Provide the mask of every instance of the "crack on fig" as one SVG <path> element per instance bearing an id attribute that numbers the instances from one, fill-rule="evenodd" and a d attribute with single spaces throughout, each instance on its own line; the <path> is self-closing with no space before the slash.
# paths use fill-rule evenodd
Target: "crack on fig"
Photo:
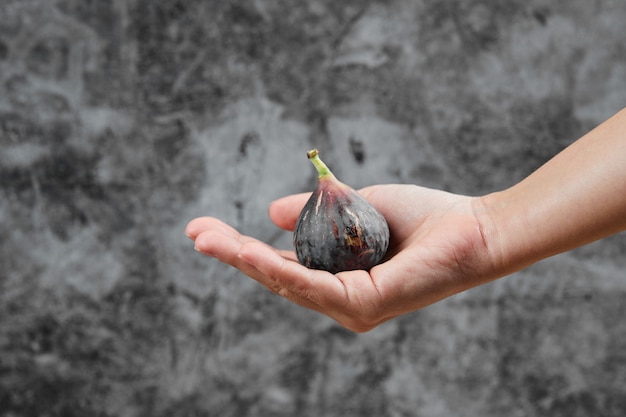
<path id="1" fill-rule="evenodd" d="M 363 241 L 362 236 L 362 230 L 359 224 L 356 224 L 345 226 L 344 233 L 344 237 L 348 245 L 353 253 L 359 253 L 361 249 L 367 248 L 367 244 Z"/>

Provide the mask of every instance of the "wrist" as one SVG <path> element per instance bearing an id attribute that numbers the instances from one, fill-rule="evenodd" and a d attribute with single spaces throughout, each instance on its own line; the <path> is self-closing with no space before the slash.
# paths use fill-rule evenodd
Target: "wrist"
<path id="1" fill-rule="evenodd" d="M 572 249 L 621 231 L 626 230 L 626 200 L 623 193 L 626 188 L 626 144 L 623 133 L 626 126 L 626 111 L 622 111 L 566 148 L 526 178 L 508 189 L 483 196 L 475 200 L 475 214 L 496 273 L 502 276 L 514 272 L 540 260 Z"/>
<path id="2" fill-rule="evenodd" d="M 514 212 L 517 207 L 513 196 L 507 189 L 476 198 L 474 204 L 474 213 L 478 222 L 483 240 L 492 269 L 493 278 L 498 278 L 520 270 L 539 260 L 529 237 L 527 219 L 524 213 Z"/>

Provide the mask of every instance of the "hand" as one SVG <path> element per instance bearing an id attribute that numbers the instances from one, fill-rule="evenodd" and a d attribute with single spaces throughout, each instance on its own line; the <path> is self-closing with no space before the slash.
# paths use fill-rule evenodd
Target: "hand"
<path id="1" fill-rule="evenodd" d="M 542 259 L 626 230 L 626 172 L 624 163 L 626 159 L 626 108 L 565 149 L 525 179 L 507 189 L 480 197 L 467 197 L 411 185 L 379 185 L 366 188 L 360 191 L 387 219 L 392 237 L 387 260 L 368 271 L 341 272 L 334 275 L 327 272 L 307 269 L 298 263 L 292 251 L 279 251 L 251 237 L 244 236 L 215 218 L 199 218 L 189 223 L 186 234 L 194 240 L 196 249 L 236 267 L 274 292 L 304 306 L 328 315 L 347 328 L 356 331 L 367 331 L 388 320 L 420 308 L 459 292 L 517 271 Z M 278 199 L 270 207 L 270 218 L 280 227 L 291 231 L 309 195 L 301 194 Z"/>
<path id="2" fill-rule="evenodd" d="M 196 218 L 187 225 L 186 233 L 195 243 L 196 250 L 234 266 L 272 291 L 298 304 L 329 316 L 348 329 L 358 332 L 367 331 L 395 317 L 413 311 L 464 290 L 494 279 L 498 276 L 482 233 L 482 227 L 476 214 L 480 208 L 480 199 L 458 195 L 411 185 L 380 185 L 366 188 L 360 191 L 387 219 L 391 234 L 391 242 L 386 260 L 369 271 L 348 271 L 335 274 L 306 268 L 298 263 L 294 252 L 278 250 L 252 237 L 242 235 L 236 230 L 217 219 L 209 217 Z M 276 226 L 292 231 L 309 194 L 299 194 L 280 199 L 272 203 L 269 210 L 270 217 Z"/>

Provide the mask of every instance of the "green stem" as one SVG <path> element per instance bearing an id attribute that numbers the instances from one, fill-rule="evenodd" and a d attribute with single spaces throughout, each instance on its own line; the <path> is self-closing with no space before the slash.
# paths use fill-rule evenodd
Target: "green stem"
<path id="1" fill-rule="evenodd" d="M 307 152 L 307 156 L 311 162 L 312 162 L 318 173 L 318 179 L 329 177 L 335 177 L 330 170 L 326 165 L 319 157 L 319 153 L 317 149 L 313 149 Z"/>

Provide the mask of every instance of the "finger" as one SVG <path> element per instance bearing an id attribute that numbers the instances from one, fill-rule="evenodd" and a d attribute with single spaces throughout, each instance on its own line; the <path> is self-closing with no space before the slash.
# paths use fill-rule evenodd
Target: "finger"
<path id="1" fill-rule="evenodd" d="M 306 308 L 328 315 L 328 311 L 324 308 L 312 300 L 297 293 L 291 288 L 287 288 L 280 279 L 276 279 L 275 275 L 268 274 L 267 268 L 261 269 L 258 268 L 255 260 L 260 259 L 267 261 L 273 261 L 274 264 L 280 264 L 284 261 L 287 265 L 294 264 L 295 254 L 291 251 L 279 251 L 264 243 L 246 236 L 242 236 L 238 239 L 232 239 L 228 238 L 219 246 L 220 252 L 215 252 L 213 248 L 208 246 L 204 246 L 204 235 L 199 240 L 204 250 L 213 251 L 219 259 L 234 266 L 259 283 L 267 288 L 274 293 L 281 296 Z M 301 267 L 305 273 L 308 269 Z M 282 257 L 283 253 L 286 257 Z"/>
<path id="2" fill-rule="evenodd" d="M 334 275 L 324 271 L 309 269 L 297 263 L 284 258 L 280 254 L 263 243 L 250 242 L 241 248 L 239 255 L 242 260 L 256 269 L 270 281 L 274 288 L 279 288 L 278 293 L 299 304 L 306 303 L 309 308 L 314 304 L 314 309 L 328 314 L 328 310 L 335 310 L 339 307 L 344 307 L 348 303 L 347 294 L 341 281 Z"/>
<path id="3" fill-rule="evenodd" d="M 311 193 L 302 193 L 281 198 L 272 202 L 269 207 L 269 215 L 271 220 L 279 227 L 288 230 L 293 230 L 299 216 Z"/>
<path id="4" fill-rule="evenodd" d="M 278 251 L 266 244 L 253 238 L 235 233 L 229 227 L 228 234 L 212 229 L 204 231 L 198 235 L 195 242 L 197 250 L 235 267 L 273 292 L 297 304 L 331 317 L 347 328 L 356 331 L 366 331 L 378 324 L 370 318 L 362 318 L 372 315 L 362 309 L 371 297 L 365 294 L 369 276 L 366 271 L 353 271 L 334 275 L 324 271 L 308 269 L 294 261 L 295 256 L 292 251 Z"/>
<path id="5" fill-rule="evenodd" d="M 237 256 L 242 245 L 248 242 L 259 240 L 249 236 L 241 235 L 237 230 L 218 219 L 208 217 L 204 217 L 191 221 L 188 230 L 191 235 L 195 235 L 195 249 L 200 252 L 236 267 L 242 265 Z"/>
<path id="6" fill-rule="evenodd" d="M 197 239 L 197 236 L 206 231 L 211 230 L 217 231 L 229 236 L 234 237 L 239 236 L 239 232 L 235 229 L 218 219 L 206 216 L 208 217 L 201 217 L 191 220 L 187 225 L 185 231 L 186 235 L 193 240 Z"/>
<path id="7" fill-rule="evenodd" d="M 255 242 L 248 242 L 241 249 L 239 255 L 242 260 L 247 263 L 254 272 L 250 275 L 274 292 L 297 304 L 323 314 L 335 320 L 340 324 L 349 329 L 357 332 L 367 331 L 392 318 L 381 316 L 375 288 L 371 285 L 372 281 L 370 275 L 365 271 L 348 271 L 334 275 L 324 271 L 309 269 L 297 263 L 284 258 L 276 251 L 261 243 Z"/>

